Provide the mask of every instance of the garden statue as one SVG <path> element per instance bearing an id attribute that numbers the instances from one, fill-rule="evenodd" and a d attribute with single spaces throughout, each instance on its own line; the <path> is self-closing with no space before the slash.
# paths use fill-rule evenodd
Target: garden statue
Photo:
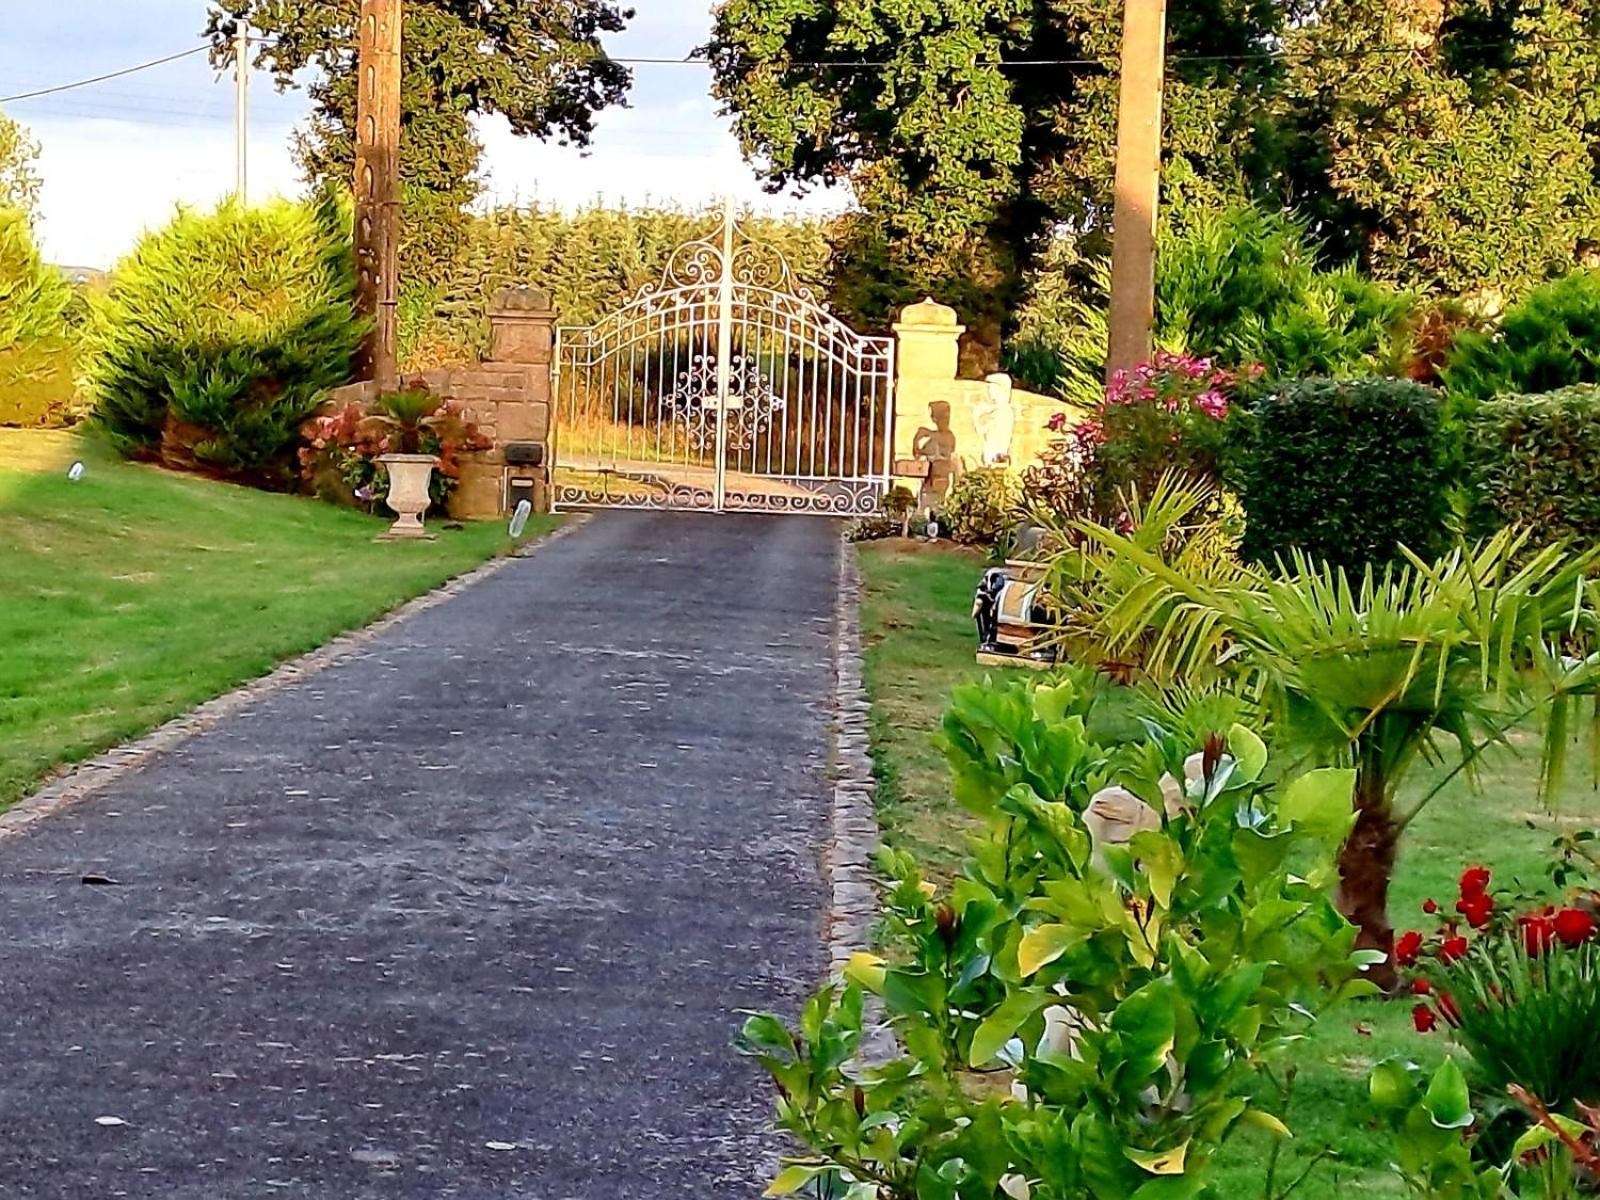
<path id="1" fill-rule="evenodd" d="M 930 417 L 934 426 L 919 428 L 913 437 L 912 455 L 928 465 L 918 503 L 923 508 L 936 509 L 947 494 L 960 469 L 959 461 L 956 456 L 957 439 L 950 427 L 950 405 L 946 402 L 935 402 L 930 407 Z"/>
<path id="2" fill-rule="evenodd" d="M 986 376 L 984 397 L 973 404 L 973 420 L 980 439 L 980 456 L 983 467 L 1008 464 L 1011 460 L 1011 450 L 1016 417 L 1011 376 L 1003 372 Z"/>
<path id="3" fill-rule="evenodd" d="M 998 641 L 1000 601 L 1009 580 L 1004 568 L 992 567 L 984 572 L 975 595 L 972 613 L 977 627 L 979 646 L 979 653 L 998 653 L 1002 650 Z"/>

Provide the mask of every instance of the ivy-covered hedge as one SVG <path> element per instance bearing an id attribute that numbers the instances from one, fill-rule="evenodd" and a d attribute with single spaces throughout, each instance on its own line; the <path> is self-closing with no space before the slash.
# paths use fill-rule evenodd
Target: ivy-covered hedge
<path id="1" fill-rule="evenodd" d="M 1473 487 L 1475 525 L 1484 530 L 1507 524 L 1526 525 L 1542 542 L 1570 538 L 1588 542 L 1600 537 L 1600 385 L 1579 385 L 1540 395 L 1510 396 L 1482 403 L 1466 419 L 1465 453 L 1468 477 Z"/>
<path id="2" fill-rule="evenodd" d="M 1246 418 L 1233 424 L 1231 435 L 1239 441 L 1233 474 L 1248 517 L 1242 554 L 1267 562 L 1296 548 L 1356 572 L 1397 560 L 1401 544 L 1426 557 L 1438 552 L 1446 541 L 1450 489 L 1454 472 L 1437 392 L 1407 380 L 1300 380 L 1267 392 Z"/>

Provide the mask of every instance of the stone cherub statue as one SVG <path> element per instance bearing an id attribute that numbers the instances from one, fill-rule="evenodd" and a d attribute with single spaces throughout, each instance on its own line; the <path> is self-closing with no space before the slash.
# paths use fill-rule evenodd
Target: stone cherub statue
<path id="1" fill-rule="evenodd" d="M 982 465 L 987 466 L 1010 464 L 1016 416 L 1011 377 L 1003 372 L 986 376 L 984 396 L 973 403 L 973 421 L 981 442 L 980 451 Z"/>

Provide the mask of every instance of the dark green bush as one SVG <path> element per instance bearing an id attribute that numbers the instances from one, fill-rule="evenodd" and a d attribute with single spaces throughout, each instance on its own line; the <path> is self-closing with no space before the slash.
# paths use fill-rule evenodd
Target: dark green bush
<path id="1" fill-rule="evenodd" d="M 198 468 L 272 487 L 292 483 L 299 426 L 313 413 L 328 389 L 348 380 L 363 328 L 354 311 L 354 264 L 348 208 L 330 194 L 304 205 L 281 201 L 249 209 L 229 201 L 211 213 L 182 212 L 168 227 L 146 236 L 115 272 L 109 293 L 94 304 L 85 374 L 97 418 L 125 453 L 184 468 Z"/>
<path id="2" fill-rule="evenodd" d="M 1541 395 L 1505 397 L 1482 403 L 1467 419 L 1464 438 L 1468 482 L 1472 485 L 1474 524 L 1484 531 L 1509 523 L 1529 527 L 1543 543 L 1569 538 L 1590 543 L 1600 537 L 1600 386 L 1580 385 Z"/>
<path id="3" fill-rule="evenodd" d="M 1530 291 L 1521 301 L 1506 310 L 1497 329 L 1488 332 L 1466 331 L 1457 336 L 1442 373 L 1446 389 L 1452 397 L 1471 402 L 1501 395 L 1523 395 L 1545 393 L 1576 384 L 1600 382 L 1600 270 L 1580 269 Z"/>
<path id="4" fill-rule="evenodd" d="M 1276 378 L 1316 375 L 1347 376 L 1390 369 L 1405 360 L 1405 333 L 1413 300 L 1407 295 L 1361 276 L 1352 265 L 1328 268 L 1318 263 L 1319 247 L 1304 222 L 1288 214 L 1244 206 L 1212 215 L 1169 237 L 1163 246 L 1157 292 L 1161 340 L 1234 369 L 1258 364 Z"/>
<path id="5" fill-rule="evenodd" d="M 1397 560 L 1401 544 L 1426 558 L 1439 552 L 1446 542 L 1453 468 L 1437 392 L 1412 382 L 1392 379 L 1301 380 L 1273 390 L 1258 401 L 1247 419 L 1230 425 L 1230 435 L 1240 441 L 1232 468 L 1248 522 L 1241 550 L 1247 558 L 1269 562 L 1295 548 L 1355 572 Z"/>

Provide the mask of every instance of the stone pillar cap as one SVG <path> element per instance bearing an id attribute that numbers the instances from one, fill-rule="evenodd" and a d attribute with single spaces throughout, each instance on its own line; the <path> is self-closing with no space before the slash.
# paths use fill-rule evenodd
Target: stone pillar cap
<path id="1" fill-rule="evenodd" d="M 547 314 L 553 311 L 552 299 L 549 293 L 543 289 L 527 286 L 513 286 L 500 289 L 495 293 L 491 307 L 493 312 L 538 314 Z"/>
<path id="2" fill-rule="evenodd" d="M 958 323 L 956 310 L 927 297 L 921 302 L 907 306 L 902 310 L 895 328 L 922 329 L 938 329 L 961 333 L 966 328 Z"/>

